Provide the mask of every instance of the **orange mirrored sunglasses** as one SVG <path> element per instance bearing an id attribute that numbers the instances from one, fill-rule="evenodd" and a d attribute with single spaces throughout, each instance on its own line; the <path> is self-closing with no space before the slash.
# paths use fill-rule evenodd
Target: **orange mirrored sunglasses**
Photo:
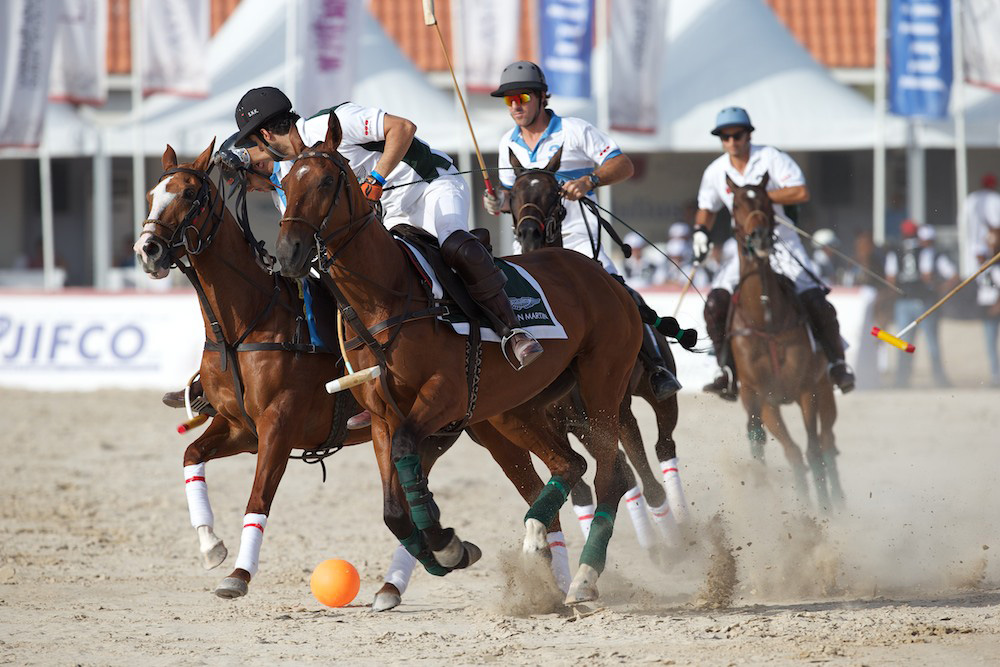
<path id="1" fill-rule="evenodd" d="M 513 105 L 514 101 L 518 101 L 522 104 L 527 104 L 531 99 L 531 95 L 527 93 L 523 93 L 515 95 L 505 95 L 503 99 L 504 99 L 505 104 L 509 107 Z"/>

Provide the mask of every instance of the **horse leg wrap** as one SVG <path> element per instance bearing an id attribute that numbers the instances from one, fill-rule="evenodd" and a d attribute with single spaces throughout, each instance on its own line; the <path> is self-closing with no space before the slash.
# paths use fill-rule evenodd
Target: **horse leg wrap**
<path id="1" fill-rule="evenodd" d="M 425 530 L 437 525 L 440 517 L 440 511 L 433 499 L 433 494 L 428 490 L 427 479 L 423 475 L 419 456 L 415 454 L 410 454 L 397 459 L 394 464 L 409 507 L 411 517 L 418 530 Z"/>
<path id="2" fill-rule="evenodd" d="M 582 551 L 580 561 L 581 565 L 587 564 L 599 573 L 603 572 L 606 562 L 607 546 L 612 536 L 617 507 L 608 503 L 600 503 L 597 507 L 587 541 Z"/>
<path id="3" fill-rule="evenodd" d="M 766 434 L 763 426 L 759 424 L 748 426 L 748 438 L 750 442 L 751 454 L 754 459 L 759 460 L 763 460 L 764 456 L 764 447 L 766 440 Z"/>
<path id="4" fill-rule="evenodd" d="M 401 543 L 411 555 L 415 557 L 424 567 L 427 572 L 435 576 L 444 576 L 452 569 L 443 567 L 437 562 L 429 548 L 426 545 L 419 530 L 414 530 L 410 536 L 401 540 Z"/>
<path id="5" fill-rule="evenodd" d="M 529 519 L 536 519 L 544 526 L 549 526 L 569 495 L 569 490 L 565 481 L 560 476 L 556 475 L 550 479 L 524 517 L 526 522 Z"/>

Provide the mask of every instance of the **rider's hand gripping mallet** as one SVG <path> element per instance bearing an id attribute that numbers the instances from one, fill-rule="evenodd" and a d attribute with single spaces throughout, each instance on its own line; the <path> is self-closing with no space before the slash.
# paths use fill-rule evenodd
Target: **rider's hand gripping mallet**
<path id="1" fill-rule="evenodd" d="M 425 25 L 435 27 L 453 82 L 460 104 L 464 114 L 479 164 L 487 193 L 491 196 L 495 196 L 493 187 L 489 178 L 486 167 L 473 130 L 464 99 L 461 93 L 442 33 L 436 20 L 434 8 L 434 0 L 423 0 L 423 6 Z"/>
<path id="2" fill-rule="evenodd" d="M 328 382 L 325 386 L 327 392 L 331 394 L 345 390 L 376 378 L 380 376 L 382 369 L 378 366 L 374 366 L 355 372 L 347 358 L 344 340 L 344 331 L 342 314 L 338 308 L 337 317 L 337 323 L 338 341 L 346 369 L 349 373 L 343 377 Z"/>
<path id="3" fill-rule="evenodd" d="M 1000 261 L 1000 251 L 985 263 L 973 274 L 960 283 L 936 303 L 899 332 L 895 337 L 874 326 L 871 333 L 879 339 L 909 353 L 913 353 L 915 349 L 913 345 L 902 340 L 901 337 L 911 330 L 921 321 L 932 313 L 964 287 L 970 283 L 995 263 Z"/>

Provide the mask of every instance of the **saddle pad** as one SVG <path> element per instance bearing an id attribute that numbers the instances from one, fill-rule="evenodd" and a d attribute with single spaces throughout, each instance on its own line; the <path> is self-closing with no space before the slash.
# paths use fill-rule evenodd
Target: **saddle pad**
<path id="1" fill-rule="evenodd" d="M 507 278 L 505 290 L 521 326 L 537 339 L 566 339 L 567 335 L 563 327 L 556 318 L 542 289 L 535 279 L 523 268 L 499 258 L 494 258 L 495 265 L 503 271 Z M 444 293 L 436 274 L 418 249 L 403 239 L 396 239 L 409 250 L 431 282 L 433 296 L 439 299 L 444 298 Z M 461 312 L 439 315 L 438 319 L 450 325 L 455 332 L 461 335 L 469 335 L 469 322 Z M 480 327 L 482 341 L 501 342 L 496 333 L 490 327 Z"/>

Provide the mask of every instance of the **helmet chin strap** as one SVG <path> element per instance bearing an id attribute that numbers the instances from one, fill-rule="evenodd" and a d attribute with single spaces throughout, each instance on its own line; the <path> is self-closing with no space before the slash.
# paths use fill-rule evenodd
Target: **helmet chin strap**
<path id="1" fill-rule="evenodd" d="M 261 140 L 263 141 L 265 150 L 275 159 L 279 161 L 287 161 L 289 157 L 265 141 Z"/>

